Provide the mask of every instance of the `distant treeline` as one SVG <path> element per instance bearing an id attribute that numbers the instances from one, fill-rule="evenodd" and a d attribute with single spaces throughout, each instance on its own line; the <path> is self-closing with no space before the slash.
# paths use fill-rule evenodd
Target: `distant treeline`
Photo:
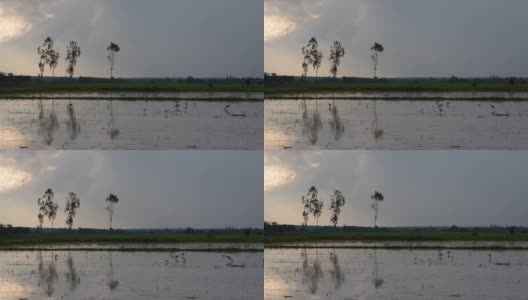
<path id="1" fill-rule="evenodd" d="M 30 233 L 31 231 L 31 229 L 27 227 L 13 227 L 13 226 L 9 224 L 3 225 L 5 224 L 0 224 L 0 236 L 6 236 L 18 234 L 23 234 Z"/>
<path id="2" fill-rule="evenodd" d="M 445 77 L 441 77 L 393 78 L 377 78 L 349 77 L 343 76 L 342 78 L 324 77 L 308 77 L 284 75 L 279 75 L 275 73 L 264 73 L 264 80 L 266 85 L 279 85 L 297 82 L 295 83 L 314 83 L 316 82 L 320 84 L 327 83 L 338 83 L 361 84 L 375 83 L 378 84 L 382 83 L 386 84 L 391 83 L 405 83 L 409 84 L 436 83 L 467 83 L 475 85 L 482 84 L 508 84 L 512 85 L 521 84 L 525 84 L 528 82 L 526 78 L 520 77 L 500 77 L 496 76 L 473 78 L 460 78 L 455 76 Z"/>
<path id="3" fill-rule="evenodd" d="M 31 81 L 31 76 L 21 75 L 15 75 L 12 73 L 8 73 L 0 72 L 0 84 L 5 84 L 16 83 L 27 82 Z"/>
<path id="4" fill-rule="evenodd" d="M 95 77 L 87 77 L 81 76 L 77 78 L 61 77 L 57 77 L 53 78 L 49 77 L 39 77 L 23 75 L 15 75 L 12 73 L 8 73 L 0 72 L 0 84 L 13 83 L 25 83 L 23 82 L 44 83 L 53 82 L 54 84 L 65 83 L 184 83 L 207 84 L 211 85 L 218 84 L 233 84 L 256 85 L 262 85 L 264 82 L 262 78 L 243 78 L 228 76 L 224 78 L 195 78 L 191 76 L 184 78 L 112 78 L 114 79 Z"/>
<path id="5" fill-rule="evenodd" d="M 528 233 L 528 227 L 520 226 L 502 226 L 494 225 L 478 227 L 460 227 L 455 225 L 449 226 L 442 226 L 392 227 L 380 227 L 346 226 L 335 227 L 331 226 L 303 226 L 297 225 L 279 224 L 275 222 L 264 222 L 264 234 L 274 233 L 305 232 L 317 231 L 318 233 L 325 232 L 463 232 L 486 233 Z"/>
<path id="6" fill-rule="evenodd" d="M 278 75 L 275 73 L 264 73 L 264 81 L 265 85 L 275 85 L 289 83 L 293 82 L 297 79 L 293 76 L 283 75 Z"/>
<path id="7" fill-rule="evenodd" d="M 37 229 L 26 227 L 15 227 L 9 224 L 5 225 L 0 223 L 0 236 L 5 236 L 21 234 L 28 234 L 37 232 L 59 234 L 78 234 L 82 235 L 117 234 L 194 234 L 234 234 L 257 235 L 263 234 L 263 230 L 256 228 L 231 228 L 231 227 L 220 229 L 194 229 L 190 227 L 173 229 L 114 229 L 110 231 L 107 229 L 83 228 L 74 229 L 70 230 L 65 228 L 59 228 L 53 229 L 47 228 Z"/>

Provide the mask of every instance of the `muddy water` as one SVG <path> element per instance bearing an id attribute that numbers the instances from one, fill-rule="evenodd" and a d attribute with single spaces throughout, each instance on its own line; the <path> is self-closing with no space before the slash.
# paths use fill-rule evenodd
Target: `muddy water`
<path id="1" fill-rule="evenodd" d="M 299 249 L 265 249 L 265 299 L 521 299 L 528 294 L 528 279 L 525 275 L 528 271 L 528 251 L 524 251 L 426 250 L 341 249 Z"/>
<path id="2" fill-rule="evenodd" d="M 508 101 L 444 99 L 440 100 L 366 100 L 355 99 L 338 100 L 320 98 L 316 100 L 273 99 L 265 101 L 264 142 L 266 149 L 440 149 L 528 149 L 528 101 Z"/>
<path id="3" fill-rule="evenodd" d="M 117 100 L 76 99 L 71 101 L 64 99 L 0 99 L 0 149 L 18 149 L 22 148 L 37 149 L 263 149 L 263 102 L 256 100 L 236 100 L 208 101 L 203 99 L 131 101 Z"/>
<path id="4" fill-rule="evenodd" d="M 70 251 L 2 251 L 0 255 L 0 299 L 212 299 L 263 299 L 263 252 L 188 252 L 182 253 L 158 252 L 146 252 Z"/>

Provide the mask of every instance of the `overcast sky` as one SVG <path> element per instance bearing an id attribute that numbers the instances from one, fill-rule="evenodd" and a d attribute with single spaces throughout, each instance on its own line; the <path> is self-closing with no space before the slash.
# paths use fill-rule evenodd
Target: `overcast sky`
<path id="1" fill-rule="evenodd" d="M 288 151 L 265 151 L 265 220 L 291 224 L 302 224 L 302 207 L 301 198 L 313 184 L 318 189 L 320 199 L 324 201 L 324 212 L 318 224 L 330 224 L 330 196 L 334 189 L 340 189 L 347 200 L 338 225 L 352 225 L 373 226 L 373 212 L 370 198 L 376 189 L 386 197 L 381 204 L 378 226 L 425 226 L 430 225 L 487 226 L 491 224 L 528 226 L 528 202 L 526 198 L 528 194 L 528 151 L 306 151 Z M 312 217 L 308 224 L 316 224 Z"/>
<path id="2" fill-rule="evenodd" d="M 48 35 L 53 38 L 62 58 L 56 71 L 57 75 L 65 75 L 66 43 L 71 40 L 78 41 L 82 54 L 76 69 L 76 76 L 109 76 L 109 69 L 106 59 L 106 48 L 111 41 L 118 43 L 122 49 L 117 55 L 117 63 L 114 73 L 115 77 L 181 77 L 190 75 L 195 77 L 254 76 L 262 77 L 263 61 L 263 7 L 262 0 L 227 0 L 219 1 L 201 0 L 185 1 L 163 0 L 150 1 L 134 0 L 116 0 L 112 1 L 98 0 L 22 0 L 16 1 L 0 0 L 0 71 L 36 75 L 38 71 L 37 49 Z"/>
<path id="3" fill-rule="evenodd" d="M 333 40 L 339 40 L 347 52 L 341 63 L 339 75 L 371 77 L 373 73 L 370 58 L 370 48 L 375 41 L 382 43 L 386 50 L 381 54 L 378 76 L 385 77 L 442 76 L 489 76 L 493 74 L 501 76 L 526 76 L 528 68 L 528 41 L 526 37 L 528 1 L 520 0 L 501 1 L 491 0 L 468 0 L 454 1 L 420 0 L 265 0 L 265 71 L 282 74 L 301 75 L 301 49 L 312 36 L 317 38 L 324 55 L 323 64 L 319 72 L 321 76 L 329 76 L 328 60 L 330 46 Z M 312 69 L 309 76 L 314 74 Z"/>
<path id="4" fill-rule="evenodd" d="M 116 194 L 120 200 L 116 207 L 113 228 L 183 228 L 189 226 L 196 228 L 223 228 L 227 226 L 262 228 L 263 204 L 262 184 L 263 180 L 263 151 L 13 151 L 0 153 L 0 223 L 35 227 L 38 223 L 38 208 L 36 202 L 48 187 L 55 191 L 55 199 L 58 203 L 60 212 L 55 222 L 55 227 L 64 227 L 64 215 L 65 199 L 68 192 L 75 192 L 81 200 L 81 206 L 75 219 L 74 226 L 104 228 L 108 226 L 108 220 L 105 200 L 110 192 Z M 47 219 L 44 226 L 51 226 Z"/>

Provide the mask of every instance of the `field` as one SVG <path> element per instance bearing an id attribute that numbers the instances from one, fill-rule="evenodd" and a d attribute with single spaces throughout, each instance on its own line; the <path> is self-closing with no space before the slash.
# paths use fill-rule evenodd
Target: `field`
<path id="1" fill-rule="evenodd" d="M 108 80 L 104 81 L 93 81 L 82 82 L 76 81 L 72 82 L 62 81 L 53 82 L 49 81 L 43 82 L 38 82 L 34 81 L 12 84 L 0 84 L 0 95 L 10 95 L 24 93 L 42 93 L 65 92 L 77 93 L 88 92 L 262 92 L 264 85 L 255 83 L 247 85 L 241 82 L 217 82 L 213 83 L 201 82 L 193 83 L 173 81 L 164 81 L 160 80 L 156 81 L 118 80 L 113 81 Z"/>
<path id="2" fill-rule="evenodd" d="M 25 246 L 61 244 L 98 243 L 188 243 L 255 243 L 262 242 L 263 238 L 262 234 L 253 234 L 248 235 L 244 234 L 218 233 L 206 234 L 208 233 L 178 233 L 162 234 L 158 233 L 154 234 L 144 233 L 139 234 L 133 233 L 108 233 L 86 234 L 78 234 L 33 233 L 29 234 L 21 234 L 4 237 L 0 237 L 0 247 L 13 246 Z"/>
<path id="3" fill-rule="evenodd" d="M 412 81 L 396 80 L 382 80 L 378 81 L 370 80 L 371 81 L 349 82 L 327 82 L 316 82 L 312 81 L 308 82 L 295 81 L 291 82 L 273 84 L 268 82 L 265 83 L 265 91 L 266 95 L 280 94 L 330 92 L 524 92 L 528 91 L 528 84 L 524 83 L 517 83 L 513 85 L 506 81 L 484 81 L 476 83 L 469 81 L 458 82 L 438 81 L 420 81 L 416 82 Z"/>
<path id="4" fill-rule="evenodd" d="M 512 233 L 470 232 L 320 232 L 291 232 L 287 233 L 266 233 L 264 240 L 266 244 L 290 242 L 314 242 L 333 241 L 337 242 L 352 241 L 528 241 L 528 233 Z"/>

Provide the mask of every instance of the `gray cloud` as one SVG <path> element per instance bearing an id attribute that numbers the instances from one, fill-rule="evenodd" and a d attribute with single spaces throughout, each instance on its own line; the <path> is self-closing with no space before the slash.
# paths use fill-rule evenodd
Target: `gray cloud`
<path id="1" fill-rule="evenodd" d="M 300 199 L 313 184 L 319 189 L 320 196 L 325 202 L 325 211 L 319 222 L 323 224 L 330 224 L 329 199 L 333 189 L 342 190 L 347 202 L 342 214 L 340 224 L 372 226 L 373 216 L 370 197 L 376 189 L 385 195 L 380 212 L 380 223 L 384 226 L 443 225 L 486 226 L 491 224 L 528 226 L 524 213 L 528 208 L 523 195 L 528 194 L 528 188 L 524 182 L 528 165 L 528 152 L 524 151 L 324 151 L 320 152 L 304 151 L 266 151 L 267 160 L 264 167 L 267 173 L 271 166 L 279 165 L 295 173 L 295 179 L 265 192 L 265 220 L 283 223 L 302 224 L 302 205 Z"/>
<path id="2" fill-rule="evenodd" d="M 116 208 L 115 227 L 124 228 L 177 228 L 189 226 L 199 228 L 234 226 L 239 227 L 262 227 L 263 198 L 262 189 L 263 175 L 262 151 L 61 151 L 10 151 L 0 153 L 0 175 L 2 179 L 0 186 L 0 205 L 2 212 L 0 223 L 10 223 L 15 225 L 34 226 L 38 223 L 36 217 L 38 212 L 36 201 L 47 188 L 52 188 L 62 211 L 67 193 L 76 192 L 81 200 L 81 207 L 74 226 L 103 228 L 107 226 L 107 219 L 104 199 L 111 193 L 115 193 L 121 200 Z M 28 173 L 32 175 L 30 181 L 6 190 L 2 188 L 16 172 Z M 64 224 L 64 214 L 61 213 L 54 224 Z M 9 173 L 2 172 L 4 167 L 9 167 Z"/>
<path id="3" fill-rule="evenodd" d="M 106 48 L 110 41 L 116 41 L 121 47 L 121 51 L 118 55 L 116 68 L 117 76 L 126 77 L 181 77 L 190 75 L 197 77 L 223 77 L 227 75 L 242 76 L 262 76 L 263 62 L 263 42 L 262 38 L 263 22 L 263 7 L 261 2 L 256 0 L 230 0 L 221 2 L 200 0 L 194 1 L 177 1 L 163 0 L 150 2 L 137 0 L 125 1 L 83 1 L 79 0 L 42 2 L 26 0 L 17 5 L 8 5 L 2 2 L 0 7 L 9 7 L 9 14 L 21 17 L 34 23 L 30 31 L 15 38 L 0 43 L 0 51 L 12 59 L 0 61 L 0 70 L 18 73 L 36 74 L 38 59 L 35 51 L 48 35 L 54 38 L 58 50 L 63 53 L 67 42 L 72 39 L 78 41 L 82 49 L 82 55 L 77 67 L 78 75 L 89 76 L 107 76 Z M 62 61 L 57 70 L 59 74 L 65 70 L 65 65 Z"/>
<path id="4" fill-rule="evenodd" d="M 389 1 L 385 0 L 369 1 L 326 0 L 322 6 L 311 6 L 310 13 L 320 17 L 301 26 L 297 26 L 296 30 L 278 39 L 265 42 L 265 71 L 270 72 L 301 75 L 301 62 L 300 49 L 313 36 L 317 37 L 325 55 L 320 74 L 329 74 L 328 62 L 329 48 L 333 40 L 341 41 L 346 50 L 346 55 L 342 62 L 340 74 L 351 76 L 371 76 L 370 47 L 375 41 L 381 42 L 387 50 L 381 55 L 380 68 L 381 76 L 390 77 L 435 76 L 488 76 L 492 74 L 503 76 L 526 76 L 526 68 L 524 54 L 528 49 L 528 42 L 521 38 L 527 24 L 523 12 L 528 9 L 528 2 L 515 0 L 506 4 L 490 0 L 465 0 L 454 3 L 443 1 L 427 1 L 411 0 Z M 283 14 L 290 18 L 295 9 L 286 9 Z M 301 9 L 299 15 L 304 16 L 305 12 Z M 273 5 L 276 1 L 265 0 Z"/>

